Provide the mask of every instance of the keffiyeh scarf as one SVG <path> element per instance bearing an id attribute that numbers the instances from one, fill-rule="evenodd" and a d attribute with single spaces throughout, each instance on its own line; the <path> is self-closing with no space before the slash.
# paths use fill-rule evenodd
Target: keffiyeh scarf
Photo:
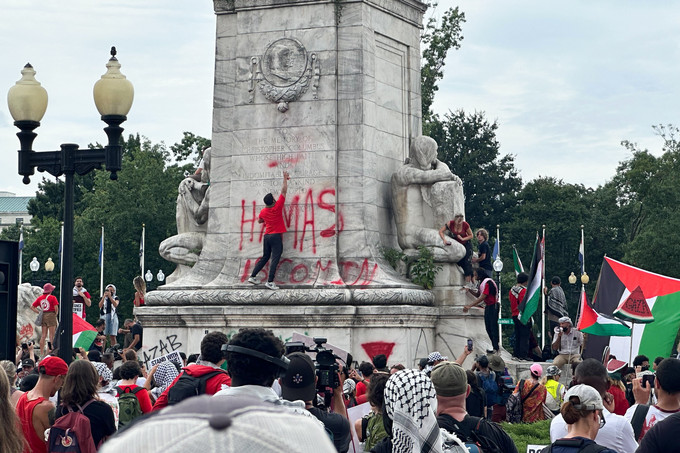
<path id="1" fill-rule="evenodd" d="M 391 376 L 385 387 L 385 412 L 393 420 L 392 435 L 393 453 L 419 453 L 442 452 L 442 444 L 440 433 L 435 414 L 436 408 L 436 393 L 430 380 L 424 373 L 414 370 L 402 370 Z"/>

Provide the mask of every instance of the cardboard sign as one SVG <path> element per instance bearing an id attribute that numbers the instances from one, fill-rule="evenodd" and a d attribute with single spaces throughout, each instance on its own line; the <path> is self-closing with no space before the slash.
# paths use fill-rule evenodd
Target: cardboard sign
<path id="1" fill-rule="evenodd" d="M 526 453 L 538 453 L 548 445 L 531 445 L 530 443 L 527 447 Z"/>
<path id="2" fill-rule="evenodd" d="M 350 424 L 352 437 L 352 441 L 349 448 L 349 452 L 358 453 L 364 452 L 363 443 L 359 442 L 355 429 L 355 424 L 356 420 L 361 419 L 365 415 L 369 414 L 371 410 L 369 402 L 358 405 L 351 408 L 347 409 L 348 417 Z"/>
<path id="3" fill-rule="evenodd" d="M 73 313 L 77 315 L 82 318 L 83 316 L 83 303 L 75 302 L 73 302 L 72 305 L 73 309 Z"/>
<path id="4" fill-rule="evenodd" d="M 175 362 L 181 367 L 183 366 L 183 362 L 178 350 L 170 353 L 163 356 L 152 359 L 148 362 L 148 367 L 149 369 L 154 366 L 160 363 L 167 361 Z"/>

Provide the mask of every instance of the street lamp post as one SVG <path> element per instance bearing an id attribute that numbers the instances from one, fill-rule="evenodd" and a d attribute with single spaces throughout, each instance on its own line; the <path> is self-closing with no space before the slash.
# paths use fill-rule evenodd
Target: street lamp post
<path id="1" fill-rule="evenodd" d="M 28 63 L 21 72 L 23 77 L 8 91 L 8 106 L 16 127 L 21 130 L 17 135 L 20 141 L 18 173 L 23 176 L 23 184 L 29 184 L 31 175 L 38 171 L 46 171 L 56 177 L 65 175 L 64 202 L 64 223 L 62 276 L 63 282 L 71 282 L 73 270 L 74 182 L 74 174 L 84 175 L 105 165 L 107 171 L 111 172 L 110 178 L 115 181 L 122 165 L 122 147 L 120 143 L 123 130 L 120 126 L 125 120 L 133 102 L 134 92 L 133 86 L 120 71 L 121 66 L 115 56 L 117 51 L 112 46 L 111 57 L 106 66 L 108 71 L 95 83 L 93 91 L 95 104 L 103 120 L 108 126 L 104 130 L 108 138 L 108 144 L 104 148 L 92 149 L 81 149 L 75 144 L 62 144 L 59 151 L 33 151 L 32 146 L 37 134 L 32 131 L 38 127 L 47 107 L 47 92 L 34 77 L 37 72 Z M 67 284 L 60 288 L 61 304 L 59 330 L 59 356 L 69 364 L 72 359 L 72 290 Z"/>

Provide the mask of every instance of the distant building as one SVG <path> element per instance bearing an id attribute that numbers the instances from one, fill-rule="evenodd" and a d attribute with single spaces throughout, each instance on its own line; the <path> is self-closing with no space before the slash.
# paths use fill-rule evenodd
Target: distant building
<path id="1" fill-rule="evenodd" d="M 35 197 L 25 196 L 16 196 L 14 193 L 5 191 L 0 191 L 0 231 L 11 225 L 18 224 L 30 225 L 31 221 L 31 217 L 28 212 L 28 202 Z"/>

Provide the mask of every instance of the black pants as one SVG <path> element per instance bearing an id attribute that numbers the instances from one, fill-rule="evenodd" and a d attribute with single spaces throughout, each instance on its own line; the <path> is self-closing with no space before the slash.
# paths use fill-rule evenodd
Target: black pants
<path id="1" fill-rule="evenodd" d="M 529 358 L 529 352 L 530 324 L 525 325 L 515 316 L 513 316 L 513 320 L 515 329 L 515 346 L 514 353 L 515 357 L 520 358 Z"/>
<path id="2" fill-rule="evenodd" d="M 273 282 L 274 280 L 279 261 L 281 256 L 283 247 L 282 240 L 282 236 L 281 232 L 276 234 L 268 234 L 264 235 L 263 246 L 263 256 L 258 261 L 250 277 L 255 277 L 262 269 L 271 258 L 271 262 L 269 271 L 268 282 Z"/>
<path id="3" fill-rule="evenodd" d="M 493 305 L 488 305 L 485 307 L 484 314 L 485 327 L 488 335 L 490 339 L 494 350 L 499 351 L 498 312 L 498 303 Z"/>

